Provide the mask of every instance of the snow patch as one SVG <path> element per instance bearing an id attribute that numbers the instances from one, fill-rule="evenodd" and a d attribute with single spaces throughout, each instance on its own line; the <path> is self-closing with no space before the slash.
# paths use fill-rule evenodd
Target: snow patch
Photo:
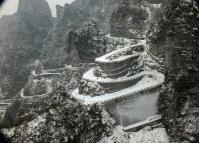
<path id="1" fill-rule="evenodd" d="M 141 80 L 134 85 L 131 86 L 119 91 L 112 93 L 107 93 L 103 95 L 99 96 L 92 97 L 90 96 L 86 96 L 79 94 L 79 90 L 77 89 L 72 92 L 72 96 L 78 100 L 86 104 L 103 103 L 108 101 L 116 99 L 124 96 L 128 96 L 132 95 L 137 94 L 145 90 L 150 90 L 148 89 L 155 88 L 161 86 L 161 85 L 164 80 L 164 75 L 160 73 L 154 71 L 152 72 L 142 72 L 142 73 L 144 76 Z M 115 81 L 114 80 L 113 78 L 111 82 Z M 122 80 L 119 81 L 122 82 Z M 108 82 L 110 82 L 109 80 Z M 149 74 L 146 74 L 147 73 Z"/>

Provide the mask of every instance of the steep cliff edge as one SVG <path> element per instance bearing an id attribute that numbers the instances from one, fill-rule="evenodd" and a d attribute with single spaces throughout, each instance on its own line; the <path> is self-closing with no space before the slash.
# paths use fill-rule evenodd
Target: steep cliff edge
<path id="1" fill-rule="evenodd" d="M 46 1 L 44 0 L 20 0 L 18 10 L 14 15 L 6 16 L 2 17 L 0 21 L 0 52 L 0 74 L 2 93 L 6 96 L 15 96 L 18 91 L 22 88 L 26 81 L 29 74 L 29 71 L 31 67 L 30 64 L 33 60 L 39 56 L 41 47 L 42 47 L 43 40 L 46 36 L 48 31 L 52 25 L 52 21 L 51 12 Z"/>
<path id="2" fill-rule="evenodd" d="M 144 39 L 146 38 L 146 34 L 149 29 L 150 25 L 159 18 L 159 14 L 161 11 L 162 6 L 164 1 L 161 0 L 157 1 L 150 0 L 146 1 L 128 0 L 121 0 L 119 4 L 118 8 L 114 9 L 113 13 L 110 20 L 110 32 L 111 36 L 122 37 L 132 38 L 137 39 Z"/>
<path id="3" fill-rule="evenodd" d="M 199 125 L 198 123 L 199 119 L 198 115 L 199 111 L 198 104 L 199 100 L 198 96 L 199 90 L 199 75 L 198 77 L 199 69 L 199 56 L 198 58 L 199 50 L 198 45 L 199 29 L 198 21 L 199 19 L 199 5 L 198 1 L 194 0 L 175 0 L 170 3 L 166 10 L 165 14 L 156 27 L 155 34 L 152 34 L 151 40 L 156 44 L 162 44 L 161 48 L 165 49 L 164 50 L 165 56 L 165 66 L 167 67 L 166 74 L 166 79 L 165 86 L 160 96 L 159 103 L 159 109 L 163 116 L 163 122 L 167 130 L 173 141 L 177 142 L 181 142 L 185 140 L 189 140 L 193 137 L 198 137 L 199 132 Z"/>
<path id="4" fill-rule="evenodd" d="M 153 22 L 155 20 L 159 17 L 158 13 L 161 11 L 162 5 L 165 1 L 160 0 L 156 1 L 150 0 L 146 1 L 126 0 L 77 0 L 72 3 L 64 5 L 65 8 L 57 7 L 58 13 L 58 17 L 56 23 L 49 33 L 46 39 L 45 39 L 40 58 L 45 68 L 50 68 L 61 67 L 69 61 L 70 55 L 68 55 L 68 51 L 70 51 L 70 46 L 68 42 L 70 40 L 68 36 L 69 32 L 78 30 L 82 24 L 88 21 L 95 21 L 99 26 L 99 28 L 103 30 L 106 34 L 110 33 L 111 36 L 132 38 L 141 39 L 146 38 L 146 34 L 150 26 Z"/>
<path id="5" fill-rule="evenodd" d="M 77 29 L 83 24 L 83 22 L 87 21 L 88 14 L 87 16 L 87 14 L 71 5 L 67 4 L 64 6 L 64 10 L 60 11 L 59 16 L 55 24 L 51 30 L 50 31 L 47 37 L 44 41 L 43 48 L 42 46 L 41 54 L 40 58 L 44 67 L 48 68 L 63 67 L 67 60 L 67 53 L 68 41 L 67 37 L 70 30 Z"/>
<path id="6" fill-rule="evenodd" d="M 80 63 L 90 63 L 94 62 L 95 58 L 100 56 L 104 54 L 106 50 L 106 40 L 105 33 L 101 30 L 99 28 L 97 23 L 95 22 L 87 22 L 83 24 L 80 29 L 79 29 L 74 32 L 70 31 L 72 32 L 68 35 L 69 37 L 69 46 L 68 51 L 69 55 L 69 59 L 68 63 L 72 64 L 72 65 Z M 76 60 L 79 59 L 79 61 Z M 76 51 L 76 55 L 75 53 Z"/>
<path id="7" fill-rule="evenodd" d="M 79 8 L 87 13 L 89 13 L 90 18 L 93 19 L 91 18 L 95 19 L 98 24 L 99 24 L 101 30 L 102 29 L 106 33 L 110 33 L 110 19 L 113 12 L 117 7 L 119 3 L 121 0 L 88 0 L 77 0 L 72 3 L 76 8 Z"/>
<path id="8" fill-rule="evenodd" d="M 70 4 L 66 4 L 63 9 L 59 7 L 58 16 L 56 23 L 49 33 L 46 39 L 45 39 L 40 58 L 45 68 L 61 67 L 67 62 L 69 57 L 67 51 L 69 50 L 70 46 L 68 42 L 70 39 L 68 38 L 68 34 L 69 32 L 78 30 L 81 26 L 85 22 L 93 20 L 96 21 L 101 29 L 108 33 L 109 33 L 109 20 L 111 16 L 112 12 L 119 2 L 120 1 L 114 0 L 77 0 Z"/>

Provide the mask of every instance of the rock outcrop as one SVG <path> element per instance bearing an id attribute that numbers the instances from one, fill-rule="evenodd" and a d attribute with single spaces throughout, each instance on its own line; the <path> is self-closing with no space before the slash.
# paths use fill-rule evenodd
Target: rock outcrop
<path id="1" fill-rule="evenodd" d="M 156 1 L 154 4 L 154 1 L 146 1 L 126 0 L 122 0 L 119 5 L 117 9 L 115 9 L 111 17 L 110 22 L 110 32 L 111 36 L 122 37 L 120 36 L 125 37 L 137 39 L 142 39 L 146 38 L 146 34 L 149 29 L 150 25 L 154 22 L 154 20 L 158 18 L 158 14 L 161 10 L 161 7 L 162 1 Z"/>
<path id="2" fill-rule="evenodd" d="M 165 12 L 165 14 L 158 24 L 154 34 L 150 39 L 156 44 L 161 44 L 165 54 L 166 78 L 166 82 L 159 100 L 159 109 L 163 116 L 163 122 L 168 132 L 172 139 L 176 142 L 181 142 L 186 139 L 188 140 L 193 137 L 199 134 L 198 130 L 199 126 L 198 121 L 199 121 L 198 114 L 199 112 L 197 103 L 199 102 L 198 96 L 199 86 L 198 88 L 199 78 L 198 74 L 199 70 L 198 57 L 199 52 L 198 45 L 199 30 L 198 19 L 199 5 L 198 1 L 194 0 L 178 0 L 174 1 L 171 1 Z"/>
<path id="3" fill-rule="evenodd" d="M 69 36 L 68 35 L 72 30 L 73 32 L 79 29 L 83 23 L 93 20 L 96 21 L 101 29 L 108 33 L 110 28 L 109 20 L 113 11 L 116 7 L 119 2 L 118 0 L 77 0 L 70 4 L 66 4 L 64 7 L 64 11 L 61 7 L 57 7 L 58 9 L 58 17 L 56 23 L 49 33 L 48 36 L 44 42 L 43 49 L 41 53 L 41 57 L 40 58 L 45 68 L 60 67 L 64 65 L 64 64 L 68 62 L 68 58 L 70 58 L 67 51 L 70 50 L 71 47 L 68 42 L 71 39 L 67 37 Z"/>
<path id="4" fill-rule="evenodd" d="M 64 10 L 64 7 L 57 5 L 56 6 L 56 15 L 57 19 L 61 18 L 61 16 Z"/>
<path id="5" fill-rule="evenodd" d="M 3 16 L 0 21 L 0 62 L 0 67 L 1 85 L 2 91 L 5 96 L 15 96 L 18 91 L 22 88 L 26 81 L 31 67 L 30 63 L 36 58 L 40 55 L 40 50 L 42 46 L 43 41 L 52 25 L 52 21 L 51 12 L 46 1 L 44 0 L 20 0 L 18 10 L 14 15 L 7 16 Z"/>
<path id="6" fill-rule="evenodd" d="M 99 28 L 96 22 L 89 22 L 83 24 L 80 29 L 75 32 L 74 35 L 68 35 L 74 37 L 70 37 L 68 38 L 72 40 L 69 46 L 68 53 L 69 53 L 70 61 L 70 62 L 75 63 L 72 61 L 77 60 L 73 53 L 75 49 L 79 58 L 82 63 L 89 63 L 94 62 L 95 58 L 100 56 L 104 54 L 106 51 L 106 40 L 105 33 L 101 30 Z"/>
<path id="7" fill-rule="evenodd" d="M 79 8 L 83 11 L 84 11 L 89 14 L 89 15 L 91 19 L 95 19 L 96 21 L 99 25 L 101 29 L 107 33 L 111 32 L 110 31 L 110 18 L 114 10 L 115 9 L 116 9 L 120 1 L 120 0 L 87 0 L 77 0 L 72 3 L 72 5 L 73 5 L 78 8 Z"/>
<path id="8" fill-rule="evenodd" d="M 83 23 L 83 22 L 87 21 L 87 19 L 88 15 L 84 12 L 73 6 L 68 4 L 67 3 L 64 7 L 64 10 L 59 15 L 59 17 L 56 22 L 52 29 L 50 31 L 47 37 L 44 42 L 40 57 L 41 61 L 45 68 L 49 68 L 62 67 L 66 62 L 68 57 L 67 53 L 68 43 L 68 39 L 67 37 L 69 32 L 72 30 L 80 28 L 80 27 Z"/>

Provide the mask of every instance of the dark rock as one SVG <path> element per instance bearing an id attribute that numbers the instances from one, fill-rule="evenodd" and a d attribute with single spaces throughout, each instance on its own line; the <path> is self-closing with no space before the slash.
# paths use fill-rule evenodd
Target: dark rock
<path id="1" fill-rule="evenodd" d="M 166 127 L 169 134 L 174 141 L 178 141 L 183 138 L 188 138 L 198 134 L 199 124 L 198 112 L 190 112 L 198 108 L 199 97 L 198 99 L 199 90 L 198 86 L 199 80 L 198 72 L 199 72 L 198 56 L 199 52 L 198 45 L 199 30 L 198 19 L 199 6 L 198 1 L 194 0 L 189 1 L 181 0 L 171 1 L 167 8 L 163 17 L 158 24 L 158 31 L 155 32 L 152 41 L 155 43 L 163 43 L 161 48 L 164 48 L 165 56 L 166 76 L 166 81 L 165 86 L 160 96 L 159 103 L 159 109 L 163 117 L 163 122 Z"/>
<path id="2" fill-rule="evenodd" d="M 75 35 L 74 40 L 75 38 L 74 45 L 77 50 L 78 54 L 78 55 L 81 61 L 81 62 L 85 63 L 83 62 L 89 63 L 94 62 L 95 58 L 96 58 L 104 54 L 106 50 L 106 40 L 104 32 L 101 30 L 99 28 L 95 22 L 87 22 L 89 23 L 85 23 L 80 29 L 75 32 Z"/>
<path id="3" fill-rule="evenodd" d="M 98 23 L 100 28 L 104 30 L 105 32 L 109 33 L 110 28 L 110 24 L 109 21 L 112 13 L 114 9 L 115 9 L 119 2 L 118 0 L 109 0 L 105 1 L 93 0 L 77 0 L 70 4 L 66 4 L 63 10 L 61 7 L 57 7 L 58 9 L 58 13 L 59 17 L 56 22 L 54 26 L 49 33 L 45 41 L 41 52 L 41 56 L 40 58 L 44 66 L 44 67 L 49 68 L 61 67 L 66 63 L 70 63 L 70 55 L 68 55 L 68 51 L 74 51 L 69 49 L 71 48 L 71 44 L 67 42 L 69 41 L 68 36 L 68 32 L 69 34 L 71 30 L 74 31 L 79 29 L 83 23 L 88 22 L 86 21 L 94 20 Z"/>
<path id="4" fill-rule="evenodd" d="M 27 80 L 31 67 L 31 63 L 34 59 L 39 57 L 41 48 L 43 43 L 43 40 L 46 36 L 48 31 L 52 25 L 52 18 L 50 10 L 46 1 L 44 0 L 20 0 L 18 10 L 14 15 L 6 16 L 2 17 L 0 21 L 0 46 L 1 44 L 0 53 L 0 75 L 2 91 L 5 96 L 15 96 L 18 91 L 22 88 Z"/>
<path id="5" fill-rule="evenodd" d="M 57 19 L 61 18 L 63 11 L 64 11 L 64 7 L 57 5 L 56 6 L 56 15 Z"/>
<path id="6" fill-rule="evenodd" d="M 161 5 L 158 5 L 159 3 L 161 4 L 162 2 L 163 1 L 159 1 L 158 4 L 151 3 L 151 1 L 142 1 L 126 0 L 122 0 L 119 5 L 117 9 L 115 9 L 111 17 L 110 22 L 110 33 L 112 36 L 121 37 L 125 37 L 137 39 L 142 39 L 146 38 L 146 33 L 149 29 L 150 26 L 158 16 L 157 13 L 160 12 Z"/>
<path id="7" fill-rule="evenodd" d="M 71 30 L 75 30 L 79 28 L 83 23 L 83 22 L 87 21 L 87 17 L 88 17 L 87 13 L 86 13 L 75 7 L 71 5 L 67 4 L 66 4 L 63 11 L 60 15 L 60 18 L 58 18 L 56 23 L 50 31 L 47 37 L 44 42 L 41 53 L 40 59 L 45 68 L 50 68 L 63 67 L 67 60 L 68 56 L 67 49 L 68 51 L 68 34 Z"/>

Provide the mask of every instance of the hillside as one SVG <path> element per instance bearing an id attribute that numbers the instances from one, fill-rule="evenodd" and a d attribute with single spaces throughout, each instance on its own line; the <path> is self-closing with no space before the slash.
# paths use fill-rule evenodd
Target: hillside
<path id="1" fill-rule="evenodd" d="M 165 86 L 160 97 L 159 106 L 160 111 L 163 115 L 164 123 L 167 128 L 169 135 L 176 141 L 182 141 L 198 135 L 198 95 L 198 84 L 199 80 L 198 75 L 199 70 L 198 57 L 199 51 L 198 47 L 199 27 L 198 23 L 199 17 L 198 13 L 199 11 L 199 5 L 198 1 L 193 0 L 189 1 L 185 0 L 178 0 L 171 2 L 167 9 L 163 18 L 159 22 L 156 28 L 155 33 L 151 38 L 154 44 L 160 45 L 164 49 L 165 57 L 165 66 L 167 67 L 165 72 L 166 76 L 166 81 Z"/>
<path id="2" fill-rule="evenodd" d="M 7 97 L 8 96 L 12 97 L 16 95 L 21 88 L 23 87 L 27 80 L 28 75 L 31 68 L 31 63 L 40 55 L 40 51 L 43 43 L 43 41 L 52 25 L 52 21 L 51 12 L 46 1 L 44 0 L 20 0 L 18 10 L 14 15 L 7 16 L 3 16 L 0 21 L 0 78 L 0 82 L 3 95 Z"/>

